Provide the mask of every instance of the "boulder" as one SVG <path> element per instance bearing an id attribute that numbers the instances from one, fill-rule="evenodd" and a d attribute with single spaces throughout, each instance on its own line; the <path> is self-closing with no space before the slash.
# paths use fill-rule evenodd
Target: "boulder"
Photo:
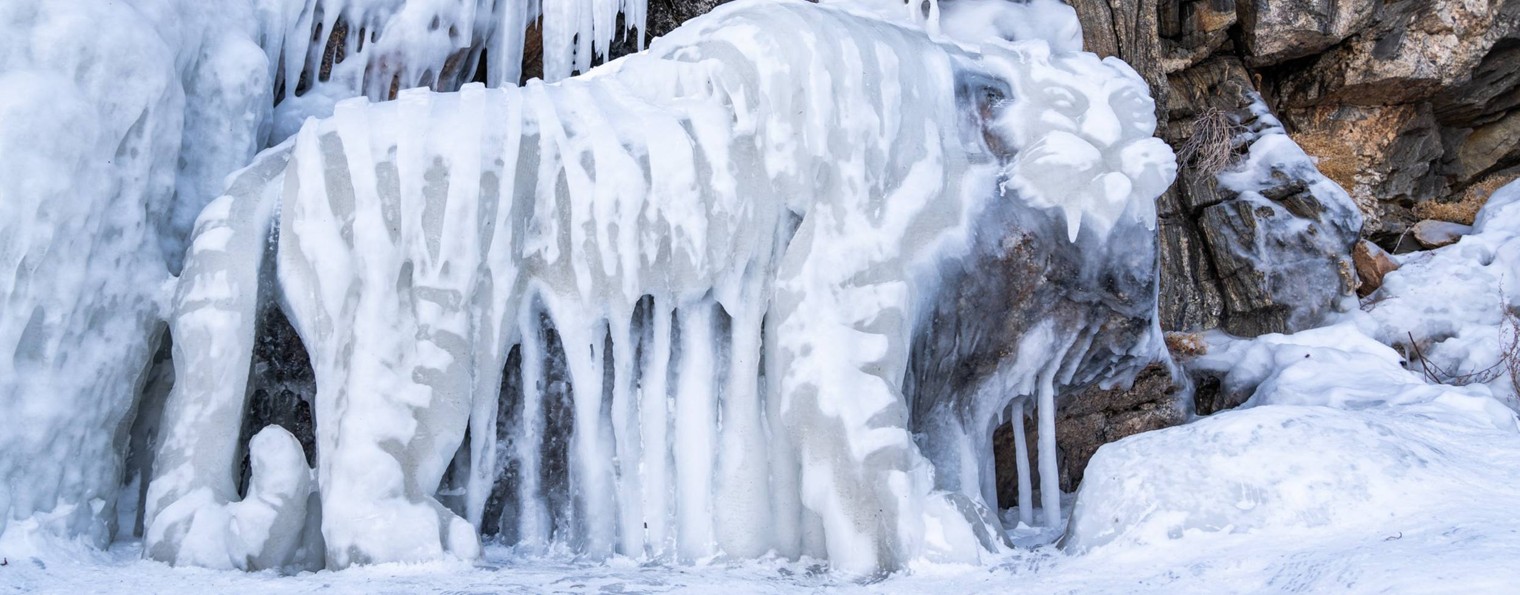
<path id="1" fill-rule="evenodd" d="M 1239 4 L 1242 38 L 1244 42 L 1248 63 L 1258 66 L 1272 65 L 1296 58 L 1313 55 L 1328 49 L 1358 31 L 1372 21 L 1379 3 L 1372 0 L 1356 0 L 1345 2 L 1330 0 L 1245 0 Z"/>
<path id="2" fill-rule="evenodd" d="M 1278 82 L 1279 108 L 1327 104 L 1378 105 L 1404 104 L 1427 99 L 1468 84 L 1479 65 L 1500 40 L 1514 36 L 1520 6 L 1515 2 L 1464 2 L 1447 0 L 1431 2 L 1392 2 L 1385 5 L 1375 24 L 1338 46 L 1311 59 L 1311 64 L 1282 77 Z"/>
<path id="3" fill-rule="evenodd" d="M 1453 244 L 1463 236 L 1472 232 L 1472 226 L 1444 221 L 1432 220 L 1424 220 L 1412 226 L 1412 234 L 1420 245 L 1428 250 Z"/>
<path id="4" fill-rule="evenodd" d="M 1373 293 L 1382 286 L 1383 278 L 1386 274 L 1398 269 L 1398 265 L 1387 252 L 1373 243 L 1366 240 L 1357 241 L 1352 253 L 1353 262 L 1360 282 L 1357 289 L 1358 296 L 1365 297 Z"/>

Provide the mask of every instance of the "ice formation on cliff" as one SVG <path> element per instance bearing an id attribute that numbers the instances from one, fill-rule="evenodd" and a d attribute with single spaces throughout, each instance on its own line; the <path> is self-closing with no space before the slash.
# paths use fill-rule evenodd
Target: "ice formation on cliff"
<path id="1" fill-rule="evenodd" d="M 913 397 L 902 392 L 914 334 L 937 294 L 936 267 L 968 254 L 982 212 L 1027 229 L 1026 241 L 1058 245 L 1084 275 L 1112 277 L 1102 256 L 1120 252 L 1136 262 L 1140 329 L 1114 346 L 1084 318 L 1042 321 L 988 389 L 964 396 L 967 425 L 986 429 L 1016 395 L 1038 396 L 1049 417 L 1055 385 L 1121 376 L 1132 360 L 1155 356 L 1153 251 L 1136 257 L 1123 239 L 1152 247 L 1153 199 L 1172 179 L 1171 151 L 1153 137 L 1152 105 L 1138 76 L 1120 63 L 1076 52 L 1053 53 L 1045 41 L 963 47 L 936 42 L 914 28 L 800 3 L 749 3 L 719 10 L 589 79 L 502 89 L 467 86 L 458 94 L 405 93 L 394 103 L 347 101 L 234 179 L 232 190 L 203 214 L 176 302 L 176 384 L 164 415 L 167 431 L 148 501 L 148 555 L 179 563 L 256 568 L 263 564 L 229 543 L 259 521 L 238 515 L 230 476 L 251 343 L 263 236 L 278 200 L 278 294 L 311 354 L 317 374 L 317 489 L 326 565 L 475 555 L 482 524 L 529 548 L 563 545 L 583 554 L 678 559 L 813 554 L 850 573 L 871 573 L 920 558 L 971 561 L 1002 543 L 982 491 L 993 479 L 963 472 L 944 490 L 909 429 Z M 315 543 L 263 530 L 262 559 L 285 560 Z M 451 463 L 464 476 L 462 504 L 450 510 L 434 496 Z M 282 493 L 275 518 L 304 517 L 308 501 Z M 1053 476 L 1053 432 L 1046 428 L 1040 470 Z M 1097 278 L 1081 301 L 1105 309 Z M 1063 202 L 1060 187 L 1080 182 Z M 933 434 L 932 420 L 911 424 Z"/>
<path id="2" fill-rule="evenodd" d="M 0 533 L 11 519 L 38 517 L 55 530 L 105 543 L 114 531 L 114 508 L 127 444 L 148 445 L 142 436 L 127 437 L 139 404 L 136 399 L 168 313 L 165 306 L 198 212 L 224 189 L 226 175 L 248 164 L 256 153 L 292 134 L 308 116 L 326 116 L 335 99 L 367 94 L 380 100 L 393 83 L 404 89 L 423 82 L 448 91 L 476 75 L 477 58 L 490 51 L 521 55 L 522 34 L 542 3 L 435 0 L 70 0 L 9 0 L 0 4 L 0 122 L 0 277 L 0 407 L 9 412 L 0 423 Z M 548 0 L 544 34 L 593 43 L 588 49 L 550 45 L 544 49 L 552 56 L 605 52 L 619 10 L 631 28 L 643 23 L 644 1 Z M 334 53 L 324 43 L 340 19 L 361 24 Z M 484 81 L 517 83 L 516 61 L 498 60 Z M 458 80 L 439 81 L 423 75 L 448 71 Z"/>
<path id="3" fill-rule="evenodd" d="M 144 1 L 136 8 L 119 3 L 7 2 L 0 6 L 0 123 L 0 286 L 0 406 L 6 413 L 0 423 L 0 532 L 10 519 L 39 518 L 60 532 L 86 535 L 99 544 L 109 539 L 122 458 L 138 388 L 165 316 L 162 297 L 192 221 L 203 203 L 195 194 L 215 195 L 224 175 L 245 163 L 260 148 L 249 112 L 267 96 L 262 80 L 246 67 L 259 59 L 248 32 L 227 24 L 240 21 L 235 10 L 218 11 L 195 5 L 161 20 L 172 3 Z M 202 39 L 202 27 L 226 29 L 221 37 Z M 196 155 L 180 161 L 181 150 Z"/>
<path id="4" fill-rule="evenodd" d="M 396 102 L 370 103 L 416 82 L 445 90 L 479 77 L 494 84 L 516 79 L 494 48 L 510 53 L 526 20 L 542 12 L 548 75 L 585 68 L 615 32 L 615 14 L 637 26 L 643 3 L 606 1 L 515 3 L 258 0 L 215 7 L 187 0 L 135 0 L 129 3 L 18 2 L 0 6 L 3 30 L 28 33 L 0 41 L 0 66 L 18 90 L 0 101 L 7 122 L 45 121 L 84 135 L 45 135 L 27 125 L 0 129 L 0 168 L 21 184 L 1 188 L 5 316 L 0 322 L 0 384 L 9 411 L 0 451 L 0 518 L 51 518 L 63 531 L 108 540 L 139 383 L 165 320 L 173 337 L 173 372 L 146 499 L 145 555 L 174 563 L 226 568 L 310 568 L 476 554 L 483 530 L 522 548 L 669 560 L 813 554 L 850 573 L 873 573 L 917 559 L 973 561 L 1003 545 L 992 501 L 987 434 L 1012 401 L 1037 400 L 1042 421 L 1039 471 L 1054 485 L 1053 403 L 1063 387 L 1116 381 L 1157 356 L 1153 200 L 1172 179 L 1172 154 L 1158 139 L 1144 82 L 1123 63 L 1078 52 L 1071 9 L 1046 0 L 1009 8 L 1060 26 L 1032 27 L 999 17 L 989 30 L 957 10 L 905 11 L 899 2 L 738 2 L 578 81 L 401 93 Z M 290 434 L 271 427 L 240 444 L 257 313 L 274 302 L 296 326 L 317 373 L 315 470 Z M 956 316 L 997 315 L 1013 306 L 1020 324 L 993 338 Z M 973 266 L 986 259 L 1023 264 L 987 280 Z M 253 471 L 244 494 L 235 478 L 245 448 Z M 251 160 L 208 205 L 222 176 Z M 83 46 L 56 52 L 58 35 Z M 322 43 L 343 23 L 343 43 Z"/>

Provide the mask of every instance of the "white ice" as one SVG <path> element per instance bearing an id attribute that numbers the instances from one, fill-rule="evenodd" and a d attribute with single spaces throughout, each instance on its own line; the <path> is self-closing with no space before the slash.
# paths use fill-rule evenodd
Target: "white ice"
<path id="1" fill-rule="evenodd" d="M 326 566 L 477 556 L 479 528 L 489 520 L 531 546 L 550 544 L 597 558 L 616 555 L 663 560 L 815 555 L 847 574 L 868 575 L 920 560 L 975 562 L 1002 548 L 977 479 L 955 495 L 936 490 L 932 468 L 909 433 L 902 384 L 913 326 L 936 289 L 921 272 L 966 252 L 970 221 L 992 200 L 1025 201 L 1069 231 L 1051 242 L 1101 241 L 1117 228 L 1147 233 L 1154 225 L 1153 201 L 1174 175 L 1170 152 L 1157 138 L 1143 82 L 1121 63 L 1053 49 L 1044 40 L 943 43 L 916 27 L 798 2 L 750 2 L 724 7 L 585 79 L 494 90 L 471 84 L 455 95 L 407 90 L 395 102 L 340 101 L 332 118 L 306 124 L 290 146 L 266 153 L 202 219 L 176 304 L 176 349 L 193 363 L 169 398 L 164 424 L 172 429 L 149 494 L 147 554 L 190 565 L 222 556 L 213 542 L 187 539 L 203 511 L 230 509 L 227 420 L 241 413 L 239 373 L 245 369 L 260 253 L 240 247 L 241 263 L 223 258 L 232 243 L 257 239 L 265 213 L 278 201 L 278 294 L 313 359 L 321 530 Z M 1030 349 L 1065 346 L 1010 369 L 1005 381 L 1041 398 L 1041 473 L 1054 483 L 1053 389 L 1066 355 L 1086 348 L 1047 334 Z M 1046 155 L 1095 180 L 1066 202 L 996 183 L 1021 171 L 1009 155 Z M 549 372 L 568 378 L 571 424 L 564 469 L 550 466 L 550 453 L 524 438 L 541 435 L 562 392 Z M 463 505 L 450 509 L 434 496 L 469 432 Z M 483 516 L 504 468 L 539 470 L 491 520 Z M 521 379 L 521 395 L 502 396 L 502 374 Z M 984 427 L 1010 397 L 993 396 Z M 503 370 L 514 348 L 521 352 L 521 370 Z M 569 485 L 568 502 L 550 497 L 554 485 Z M 1048 503 L 1051 525 L 1058 524 L 1059 503 Z M 504 412 L 518 427 L 497 427 Z"/>
<path id="2" fill-rule="evenodd" d="M 10 0 L 0 5 L 0 122 L 0 304 L 0 406 L 9 412 L 0 423 L 0 533 L 11 519 L 48 518 L 48 530 L 85 535 L 103 546 L 113 535 L 117 495 L 137 397 L 166 318 L 193 224 L 202 208 L 222 192 L 227 175 L 249 163 L 255 153 L 293 133 L 307 117 L 328 115 L 335 99 L 367 94 L 381 99 L 395 78 L 402 89 L 425 83 L 451 89 L 475 74 L 476 61 L 488 48 L 497 55 L 484 79 L 494 84 L 518 82 L 517 57 L 539 2 L 243 0 Z M 611 18 L 622 13 L 627 27 L 642 28 L 644 1 L 548 0 L 549 6 L 593 15 L 573 22 L 546 23 L 561 36 L 592 40 L 589 51 L 604 55 L 615 31 Z M 320 76 L 326 39 L 340 14 L 367 29 L 351 31 L 343 52 L 348 58 Z M 459 80 L 437 83 L 452 59 Z M 578 49 L 550 45 L 544 50 L 554 56 Z M 298 84 L 304 72 L 311 89 Z"/>

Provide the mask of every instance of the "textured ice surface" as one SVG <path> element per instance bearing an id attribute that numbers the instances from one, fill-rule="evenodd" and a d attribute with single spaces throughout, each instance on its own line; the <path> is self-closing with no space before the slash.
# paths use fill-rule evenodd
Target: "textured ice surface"
<path id="1" fill-rule="evenodd" d="M 0 530 L 13 518 L 47 517 L 46 529 L 82 534 L 103 545 L 112 533 L 121 467 L 130 442 L 147 450 L 147 434 L 129 436 L 136 398 L 159 337 L 172 274 L 179 272 L 191 229 L 201 208 L 223 191 L 226 175 L 247 164 L 256 152 L 294 132 L 308 115 L 327 115 L 337 98 L 366 94 L 381 98 L 394 85 L 428 84 L 451 89 L 474 76 L 487 51 L 498 56 L 480 76 L 490 82 L 517 81 L 516 71 L 523 35 L 540 2 L 245 0 L 6 0 L 0 8 L 0 180 L 0 406 L 8 412 L 0 427 Z M 607 48 L 620 13 L 630 28 L 643 24 L 642 0 L 549 0 L 556 18 L 544 19 L 545 34 L 570 44 L 546 46 L 549 56 L 572 55 L 578 63 Z M 332 56 L 325 44 L 339 16 L 360 24 Z M 134 466 L 152 457 L 136 451 Z"/>
<path id="2" fill-rule="evenodd" d="M 221 145 L 207 163 L 237 152 L 236 125 L 228 132 L 202 130 L 203 122 L 186 113 L 187 95 L 203 99 L 219 92 L 204 85 L 187 92 L 180 82 L 200 71 L 178 65 L 182 48 L 159 37 L 166 24 L 121 3 L 5 2 L 0 8 L 0 123 L 0 264 L 0 406 L 6 413 L 0 421 L 0 532 L 10 519 L 49 518 L 53 530 L 84 535 L 100 545 L 109 540 L 127 428 L 140 379 L 156 343 L 170 261 L 177 260 L 182 215 L 193 217 L 200 205 L 176 195 L 176 189 L 203 184 L 205 170 L 178 163 L 182 130 L 208 133 L 196 141 Z M 209 53 L 235 52 L 236 38 L 203 48 Z M 231 160 L 244 162 L 254 150 L 249 146 Z M 108 29 L 93 26 L 102 20 L 113 23 Z"/>
<path id="3" fill-rule="evenodd" d="M 317 485 L 327 566 L 476 555 L 484 526 L 527 549 L 562 548 L 588 555 L 683 560 L 814 555 L 849 573 L 872 573 L 916 560 L 975 562 L 1003 546 L 978 477 L 946 490 L 908 429 L 911 407 L 903 393 L 913 335 L 936 298 L 938 265 L 972 251 L 975 220 L 994 203 L 1025 217 L 1026 241 L 1056 244 L 1096 265 L 1110 238 L 1151 238 L 1154 198 L 1173 176 L 1170 151 L 1157 139 L 1143 82 L 1122 64 L 1079 53 L 1053 53 L 1045 40 L 957 45 L 934 41 L 920 29 L 804 3 L 754 2 L 725 7 L 586 79 L 495 90 L 472 85 L 455 94 L 407 92 L 391 103 L 340 102 L 332 118 L 306 125 L 288 148 L 264 154 L 202 218 L 177 299 L 176 353 L 196 362 L 170 396 L 164 424 L 170 428 L 149 496 L 148 555 L 193 565 L 225 556 L 215 540 L 191 540 L 202 517 L 265 529 L 288 517 L 282 494 L 270 520 L 245 519 L 227 478 L 246 367 L 261 251 L 229 247 L 259 238 L 265 215 L 278 200 L 278 293 L 316 369 Z M 968 424 L 989 429 L 1012 397 L 1038 395 L 1050 420 L 1056 383 L 1091 381 L 1113 362 L 1155 353 L 1153 251 L 1117 250 L 1135 269 L 1141 330 L 1110 346 L 1079 317 L 1030 332 L 1026 356 L 974 401 Z M 1084 182 L 1062 200 L 1040 162 Z M 1046 427 L 1041 472 L 1054 477 L 1054 431 Z M 1100 284 L 1113 271 L 1076 267 L 1082 282 Z M 1095 290 L 1085 306 L 1102 310 L 1119 303 Z"/>

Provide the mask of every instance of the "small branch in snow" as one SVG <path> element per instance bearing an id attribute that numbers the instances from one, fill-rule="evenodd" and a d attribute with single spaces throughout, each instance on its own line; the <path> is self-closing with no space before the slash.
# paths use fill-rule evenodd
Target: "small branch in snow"
<path id="1" fill-rule="evenodd" d="M 1445 384 L 1455 386 L 1464 386 L 1472 384 L 1485 384 L 1497 378 L 1504 371 L 1505 357 L 1486 368 L 1465 372 L 1449 370 L 1430 360 L 1424 356 L 1417 342 L 1411 332 L 1407 332 L 1413 356 L 1413 360 L 1418 362 L 1427 381 L 1438 384 Z"/>

